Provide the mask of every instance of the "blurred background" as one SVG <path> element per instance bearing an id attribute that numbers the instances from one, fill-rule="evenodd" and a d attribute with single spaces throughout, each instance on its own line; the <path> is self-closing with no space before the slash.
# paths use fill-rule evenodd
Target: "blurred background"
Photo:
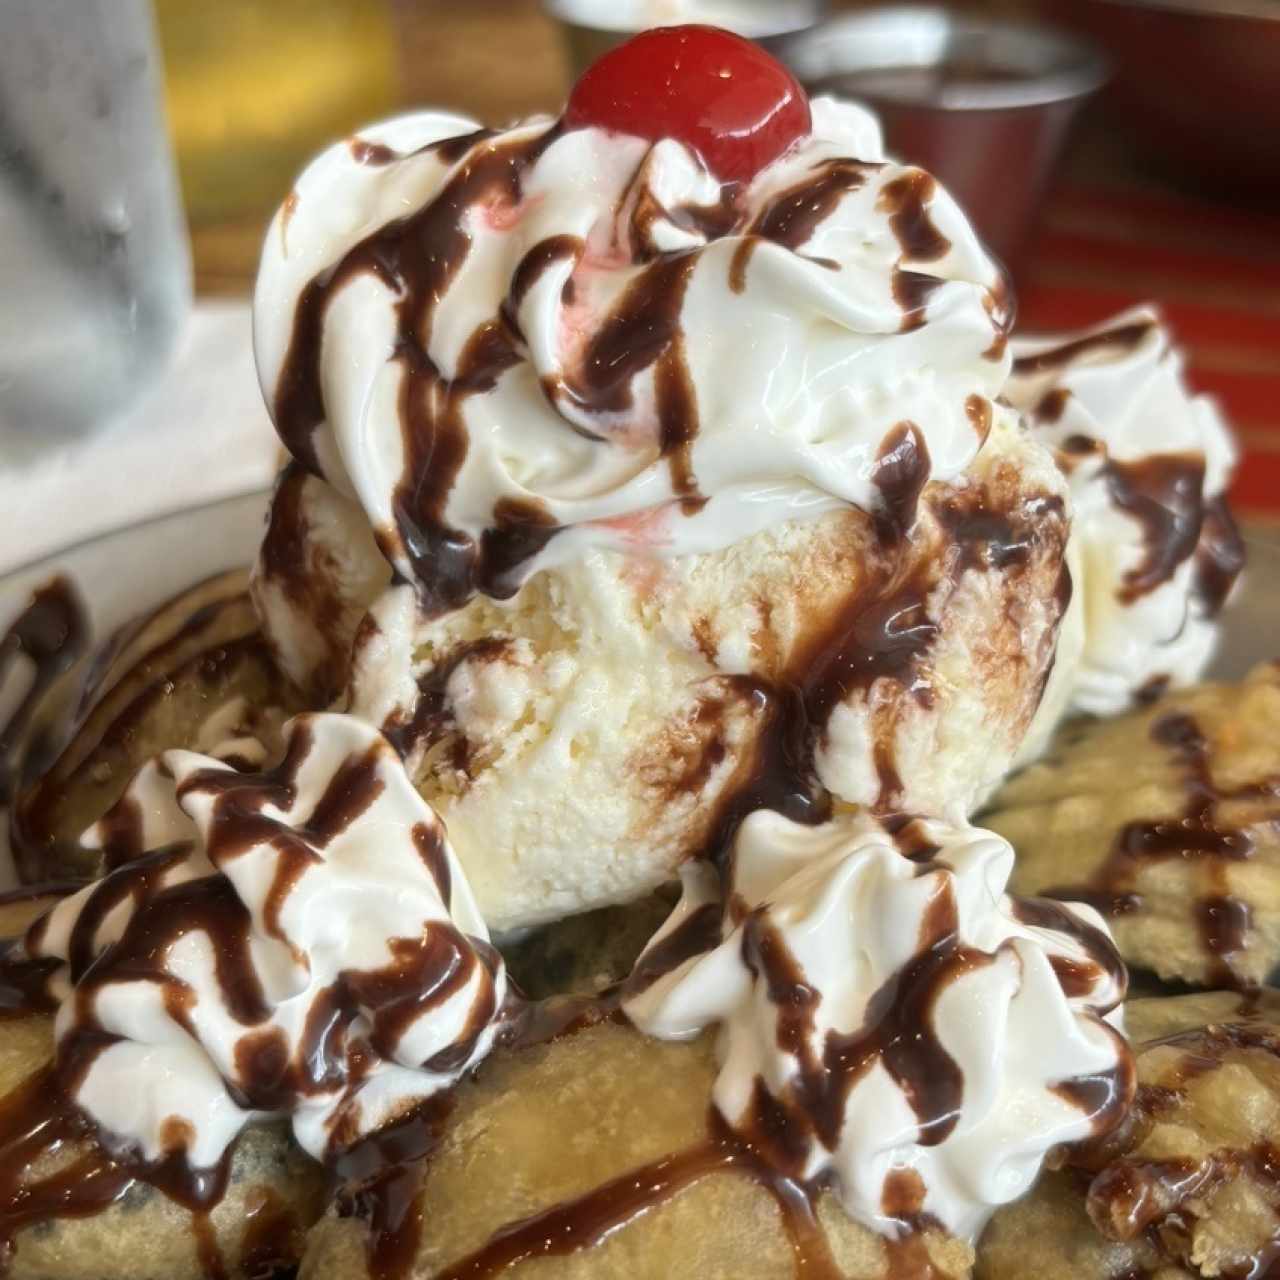
<path id="1" fill-rule="evenodd" d="M 251 362 L 247 304 L 265 223 L 310 154 L 374 119 L 411 106 L 445 106 L 493 124 L 560 107 L 576 64 L 654 20 L 715 20 L 763 40 L 811 86 L 871 99 L 886 121 L 891 149 L 938 172 L 1015 275 L 1023 331 L 1088 326 L 1144 299 L 1160 303 L 1188 351 L 1190 381 L 1219 396 L 1245 447 L 1234 496 L 1245 514 L 1280 519 L 1280 0 L 987 0 L 909 8 L 843 0 L 218 0 L 5 0 L 6 36 L 0 50 L 0 463 L 0 563 L 9 537 L 31 549 L 38 491 L 19 471 L 32 443 L 97 437 L 100 425 L 136 442 L 138 474 L 155 472 L 154 495 L 109 510 L 95 484 L 102 459 L 85 445 L 67 446 L 45 470 L 78 467 L 84 497 L 47 546 L 143 513 L 262 484 L 275 464 Z M 179 458 L 161 475 L 155 458 Z"/>

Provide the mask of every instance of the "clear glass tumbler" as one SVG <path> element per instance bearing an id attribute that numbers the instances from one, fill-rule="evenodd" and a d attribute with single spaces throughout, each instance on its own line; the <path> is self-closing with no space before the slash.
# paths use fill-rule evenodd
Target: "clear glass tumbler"
<path id="1" fill-rule="evenodd" d="M 32 454 L 42 442 L 95 428 L 128 403 L 162 369 L 191 303 L 190 253 L 162 106 L 162 82 L 149 0 L 0 0 L 4 34 L 0 44 L 0 465 Z"/>

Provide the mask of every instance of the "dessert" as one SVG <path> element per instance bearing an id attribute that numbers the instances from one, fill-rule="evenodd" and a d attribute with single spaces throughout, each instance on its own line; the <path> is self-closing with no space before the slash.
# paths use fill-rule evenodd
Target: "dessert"
<path id="1" fill-rule="evenodd" d="M 374 126 L 319 157 L 269 228 L 254 308 L 262 388 L 288 451 L 254 572 L 201 583 L 75 667 L 81 629 L 66 593 L 39 598 L 0 646 L 43 663 L 15 726 L 13 829 L 27 895 L 1 904 L 0 1005 L 14 1070 L 0 1081 L 0 1267 L 15 1275 L 124 1276 L 135 1228 L 156 1242 L 142 1271 L 252 1278 L 299 1265 L 304 1276 L 681 1275 L 956 1280 L 987 1264 L 973 1249 L 991 1215 L 1031 1192 L 1044 1168 L 1147 1156 L 1122 1010 L 1128 977 L 1104 920 L 1088 903 L 1010 896 L 1019 861 L 1050 848 L 1033 827 L 1020 850 L 969 816 L 1098 687 L 1125 704 L 1159 678 L 1190 680 L 1208 648 L 1210 576 L 1225 594 L 1237 566 L 1221 489 L 1229 461 L 1148 326 L 1119 365 L 1126 403 L 1111 416 L 1091 396 L 1115 335 L 1011 362 L 1009 289 L 954 203 L 927 173 L 884 158 L 875 119 L 857 105 L 807 98 L 789 73 L 753 45 L 708 27 L 643 33 L 586 72 L 560 117 L 494 130 L 425 112 Z M 1200 739 L 1171 730 L 1205 832 L 1237 815 L 1213 770 L 1242 743 Z M 1059 397 L 1089 408 L 1096 469 L 1080 466 L 1043 411 L 1050 365 Z M 1195 424 L 1168 456 L 1150 430 L 1157 383 Z M 1098 505 L 1102 491 L 1142 518 L 1114 565 L 1097 553 L 1116 513 Z M 1168 695 L 1231 710 L 1267 684 Z M 1181 602 L 1198 638 L 1185 653 L 1157 627 Z M 1149 647 L 1107 668 L 1117 636 L 1148 633 Z M 74 710 L 59 732 L 37 721 L 63 689 Z M 1190 1232 L 1209 1240 L 1233 1210 L 1217 1200 Z"/>
<path id="2" fill-rule="evenodd" d="M 1107 917 L 1125 961 L 1162 977 L 1211 986 L 1264 983 L 1280 961 L 1280 753 L 1275 730 L 1280 720 L 1280 666 L 1261 664 L 1239 685 L 1208 684 L 1170 693 L 1146 708 L 1115 719 L 1067 725 L 1048 757 L 1007 782 L 982 820 L 1019 849 L 1011 884 L 1015 892 L 1091 902 Z"/>
<path id="3" fill-rule="evenodd" d="M 809 1199 L 797 1184 L 716 1123 L 707 1106 L 714 1070 L 709 1036 L 687 1043 L 665 1043 L 606 1022 L 538 1047 L 497 1056 L 475 1082 L 459 1089 L 419 1191 L 423 1225 L 412 1252 L 412 1274 L 455 1277 L 493 1275 L 598 1280 L 639 1276 L 706 1276 L 755 1280 L 798 1274 L 870 1280 L 915 1275 L 965 1280 L 972 1266 L 972 1247 L 935 1227 L 899 1240 L 871 1232 L 848 1217 L 828 1191 Z M 392 1250 L 391 1240 L 370 1251 L 360 1223 L 330 1214 L 312 1231 L 300 1275 L 308 1279 L 376 1276 Z"/>

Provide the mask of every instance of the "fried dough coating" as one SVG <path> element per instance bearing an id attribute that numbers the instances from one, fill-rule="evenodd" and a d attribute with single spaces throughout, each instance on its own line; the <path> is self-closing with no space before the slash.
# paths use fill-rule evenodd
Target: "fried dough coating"
<path id="1" fill-rule="evenodd" d="M 1280 1231 L 1280 997 L 1272 991 L 1245 1003 L 1229 992 L 1134 1000 L 1125 1012 L 1137 1051 L 1138 1097 L 1127 1123 L 1105 1143 L 1069 1154 L 1067 1167 L 1045 1176 L 1031 1195 L 997 1213 L 978 1246 L 978 1280 L 1011 1280 L 1034 1275 L 1039 1280 L 1116 1280 L 1120 1277 L 1158 1278 L 1262 1276 L 1273 1260 Z"/>
<path id="2" fill-rule="evenodd" d="M 144 1181 L 131 1183 L 119 1198 L 95 1216 L 50 1218 L 18 1229 L 12 1237 L 13 1252 L 5 1275 L 11 1280 L 204 1280 L 210 1275 L 225 1275 L 228 1280 L 261 1280 L 297 1261 L 307 1227 L 319 1216 L 323 1205 L 323 1177 L 318 1167 L 289 1142 L 283 1129 L 262 1127 L 247 1131 L 235 1150 L 225 1195 L 203 1220 Z M 33 1084 L 54 1058 L 53 1019 L 37 1015 L 5 1019 L 0 1025 L 0 1116 L 16 1103 L 23 1108 Z M 33 1187 L 92 1156 L 93 1144 L 81 1137 L 37 1158 L 22 1170 L 0 1170 L 0 1180 L 20 1176 L 20 1187 Z"/>
<path id="3" fill-rule="evenodd" d="M 26 896 L 23 890 L 23 896 L 0 897 L 0 940 L 18 938 L 41 915 L 59 901 L 56 895 L 40 893 L 32 896 Z M 3 1031 L 0 1029 L 0 1043 L 3 1039 Z M 5 944 L 0 941 L 0 948 Z"/>
<path id="4" fill-rule="evenodd" d="M 1106 914 L 1126 963 L 1170 979 L 1216 988 L 1264 983 L 1280 959 L 1280 664 L 1261 664 L 1241 684 L 1206 684 L 1166 695 L 1147 708 L 1113 720 L 1074 723 L 1062 731 L 1046 759 L 1007 782 L 981 821 L 1010 840 L 1019 853 L 1010 888 L 1016 893 L 1088 901 Z"/>
<path id="5" fill-rule="evenodd" d="M 677 895 L 676 890 L 663 890 L 632 903 L 601 909 L 557 921 L 513 942 L 501 944 L 510 975 L 530 1000 L 564 994 L 595 994 L 625 978 L 650 940 L 673 909 Z"/>
<path id="6" fill-rule="evenodd" d="M 616 1023 L 602 1023 L 537 1047 L 496 1054 L 458 1094 L 435 1153 L 426 1164 L 421 1192 L 422 1230 L 409 1274 L 416 1280 L 439 1276 L 490 1274 L 476 1256 L 521 1221 L 547 1214 L 527 1235 L 528 1254 L 500 1273 L 503 1279 L 610 1280 L 772 1280 L 806 1273 L 773 1194 L 742 1169 L 723 1161 L 663 1197 L 636 1190 L 657 1180 L 654 1162 L 705 1147 L 709 1140 L 708 1102 L 715 1069 L 711 1037 L 687 1044 L 660 1042 Z M 961 1280 L 971 1274 L 972 1249 L 936 1230 L 892 1245 L 853 1222 L 830 1193 L 822 1193 L 815 1204 L 820 1249 L 828 1250 L 836 1275 L 865 1280 L 932 1273 L 932 1280 Z M 312 1231 L 299 1280 L 334 1280 L 370 1276 L 371 1232 L 358 1218 L 328 1216 Z M 560 1253 L 545 1245 L 548 1235 L 563 1245 L 601 1203 L 621 1208 L 612 1232 L 600 1226 L 574 1238 L 585 1247 Z M 617 1178 L 615 1194 L 592 1193 Z M 557 1214 L 556 1207 L 577 1200 L 579 1206 Z"/>

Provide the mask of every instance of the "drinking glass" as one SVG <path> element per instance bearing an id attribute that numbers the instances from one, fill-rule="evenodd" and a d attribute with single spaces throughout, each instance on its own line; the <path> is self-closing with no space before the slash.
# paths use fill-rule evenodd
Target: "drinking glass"
<path id="1" fill-rule="evenodd" d="M 190 261 L 185 226 L 163 116 L 157 49 L 148 0 L 0 0 L 4 37 L 0 42 L 0 463 L 32 453 L 40 443 L 97 427 L 130 402 L 163 367 L 191 302 Z"/>

